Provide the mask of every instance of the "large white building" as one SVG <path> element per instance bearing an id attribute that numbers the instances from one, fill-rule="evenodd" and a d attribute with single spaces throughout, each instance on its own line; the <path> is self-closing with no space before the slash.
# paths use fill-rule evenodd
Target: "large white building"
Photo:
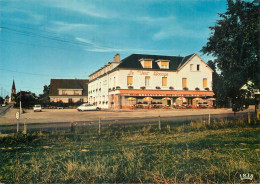
<path id="1" fill-rule="evenodd" d="M 133 54 L 120 61 L 120 55 L 116 54 L 113 61 L 109 63 L 90 75 L 89 74 L 88 97 L 89 103 L 96 104 L 104 108 L 128 108 L 134 104 L 145 103 L 145 101 L 151 104 L 161 103 L 162 104 L 170 105 L 184 101 L 189 104 L 194 105 L 194 100 L 200 98 L 206 99 L 211 97 L 215 94 L 212 91 L 212 74 L 213 70 L 196 54 L 192 54 L 184 57 L 176 56 L 147 55 L 141 54 Z"/>

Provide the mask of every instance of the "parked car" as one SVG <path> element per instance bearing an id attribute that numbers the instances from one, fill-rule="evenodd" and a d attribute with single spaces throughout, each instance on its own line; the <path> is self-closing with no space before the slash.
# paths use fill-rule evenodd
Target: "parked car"
<path id="1" fill-rule="evenodd" d="M 101 108 L 95 105 L 91 105 L 91 104 L 86 103 L 81 105 L 76 109 L 79 111 L 96 110 L 101 110 Z"/>
<path id="2" fill-rule="evenodd" d="M 4 103 L 3 102 L 2 107 L 5 107 L 7 105 Z"/>
<path id="3" fill-rule="evenodd" d="M 41 112 L 42 110 L 41 105 L 35 105 L 33 108 L 34 112 L 38 112 L 36 111 Z"/>

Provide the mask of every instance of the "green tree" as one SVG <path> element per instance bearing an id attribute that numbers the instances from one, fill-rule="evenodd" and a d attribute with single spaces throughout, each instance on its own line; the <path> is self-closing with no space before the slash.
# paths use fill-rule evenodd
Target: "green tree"
<path id="1" fill-rule="evenodd" d="M 232 100 L 233 110 L 236 111 L 241 109 L 244 95 L 240 88 L 250 80 L 255 84 L 254 88 L 259 87 L 260 80 L 259 75 L 260 68 L 259 63 L 259 13 L 259 1 L 249 2 L 238 0 L 234 2 L 233 0 L 227 0 L 228 6 L 226 13 L 220 14 L 219 15 L 221 19 L 216 22 L 216 25 L 210 28 L 212 32 L 206 45 L 202 49 L 203 54 L 211 55 L 215 57 L 214 63 L 220 71 L 220 80 L 224 84 L 217 86 L 223 88 L 223 92 L 222 95 L 225 100 L 229 98 Z"/>
<path id="2" fill-rule="evenodd" d="M 50 100 L 49 97 L 50 85 L 46 86 L 48 85 L 44 85 L 43 88 L 43 94 L 40 94 L 39 97 L 39 103 L 44 106 L 49 104 Z"/>
<path id="3" fill-rule="evenodd" d="M 3 104 L 4 103 L 4 99 L 0 96 L 0 104 Z"/>

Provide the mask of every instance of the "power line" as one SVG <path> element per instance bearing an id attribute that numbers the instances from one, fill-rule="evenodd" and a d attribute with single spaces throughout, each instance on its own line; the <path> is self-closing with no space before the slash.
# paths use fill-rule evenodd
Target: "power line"
<path id="1" fill-rule="evenodd" d="M 68 49 L 64 48 L 58 47 L 53 47 L 40 45 L 36 44 L 38 45 L 33 44 L 29 44 L 27 43 L 14 41 L 2 40 L 0 38 L 0 42 L 3 42 L 11 44 L 26 45 L 28 45 L 34 47 L 39 47 L 53 49 L 69 50 L 71 51 L 72 49 L 76 51 L 77 50 L 78 52 L 78 49 L 72 48 L 73 49 L 69 48 Z"/>
<path id="2" fill-rule="evenodd" d="M 49 76 L 55 77 L 53 76 L 58 77 L 69 77 L 67 76 L 56 75 L 48 74 L 38 74 L 34 73 L 24 72 L 17 71 L 6 69 L 1 69 L 0 67 L 0 70 L 5 71 L 17 73 L 25 74 L 29 75 L 44 76 L 48 76 L 51 77 Z M 82 76 L 80 77 L 86 77 L 84 76 L 80 75 Z"/>
<path id="3" fill-rule="evenodd" d="M 25 35 L 29 36 L 33 36 L 37 37 L 44 38 L 60 42 L 73 44 L 83 46 L 95 45 L 94 44 L 88 43 L 79 42 L 66 39 L 57 37 L 49 36 L 47 34 L 47 36 L 43 34 L 39 34 L 39 33 L 37 34 L 32 32 L 16 29 L 10 27 L 4 26 L 0 26 L 0 28 L 6 30 L 11 31 L 16 33 Z"/>
<path id="4" fill-rule="evenodd" d="M 68 39 L 55 36 L 43 34 L 37 33 L 33 33 L 35 32 L 19 29 L 6 26 L 0 26 L 0 28 L 4 29 L 5 30 L 10 32 L 10 31 L 15 33 L 24 35 L 29 36 L 33 36 L 48 39 L 55 41 L 66 43 L 72 44 L 80 46 L 93 46 L 98 48 L 111 49 L 115 49 L 115 48 L 107 46 L 101 46 L 103 45 L 98 46 L 94 43 L 90 43 L 74 40 L 70 40 Z M 45 32 L 53 34 L 52 32 L 45 31 Z M 29 29 L 33 30 L 33 28 L 26 27 Z M 41 31 L 40 29 L 39 31 Z"/>

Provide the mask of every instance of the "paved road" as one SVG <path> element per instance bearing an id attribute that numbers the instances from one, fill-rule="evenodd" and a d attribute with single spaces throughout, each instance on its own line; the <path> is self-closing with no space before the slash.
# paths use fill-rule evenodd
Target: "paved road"
<path id="1" fill-rule="evenodd" d="M 2 116 L 7 112 L 9 111 L 7 110 L 11 110 L 9 109 L 13 106 L 9 104 L 4 107 L 1 106 L 0 109 L 0 118 Z"/>
<path id="2" fill-rule="evenodd" d="M 134 124 L 153 124 L 158 123 L 159 116 L 148 116 L 144 117 L 140 116 L 135 117 L 131 115 L 127 117 L 122 117 L 120 116 L 111 118 L 107 117 L 100 119 L 103 126 L 109 125 L 114 125 L 118 126 Z M 185 111 L 182 111 L 182 115 L 176 116 L 170 116 L 166 114 L 160 117 L 162 124 L 167 123 L 167 124 L 176 125 L 186 123 L 192 121 L 208 120 L 209 116 L 208 114 L 192 115 L 185 115 Z M 47 131 L 56 130 L 61 130 L 70 129 L 72 121 L 67 121 L 65 120 L 61 122 L 45 122 L 35 123 L 29 122 L 27 125 L 29 131 L 36 131 L 43 130 Z M 244 117 L 248 117 L 248 112 L 240 112 L 235 115 L 232 113 L 214 114 L 210 114 L 211 120 L 226 119 L 232 119 Z M 94 115 L 95 119 L 91 119 L 83 121 L 79 120 L 80 121 L 73 121 L 76 122 L 78 127 L 85 126 L 98 126 L 98 118 Z M 14 133 L 16 130 L 16 120 L 15 123 L 3 125 L 0 125 L 0 129 L 1 133 Z M 20 126 L 21 130 L 23 129 L 23 122 L 27 121 L 20 121 L 22 122 Z M 251 116 L 254 117 L 252 110 L 251 112 Z M 91 114 L 91 112 L 87 112 L 87 114 Z M 92 112 L 94 114 L 98 112 Z M 122 112 L 116 112 L 119 113 L 124 113 Z"/>

